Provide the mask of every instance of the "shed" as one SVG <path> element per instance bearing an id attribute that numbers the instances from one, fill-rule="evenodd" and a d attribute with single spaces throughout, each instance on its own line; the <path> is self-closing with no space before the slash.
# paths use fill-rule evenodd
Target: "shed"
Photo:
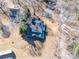
<path id="1" fill-rule="evenodd" d="M 16 57 L 13 51 L 11 50 L 7 50 L 5 51 L 0 51 L 0 59 L 16 59 Z"/>

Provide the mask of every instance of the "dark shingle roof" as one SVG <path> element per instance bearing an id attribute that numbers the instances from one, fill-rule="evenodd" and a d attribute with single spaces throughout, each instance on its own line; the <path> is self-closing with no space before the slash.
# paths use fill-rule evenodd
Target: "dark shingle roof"
<path id="1" fill-rule="evenodd" d="M 36 37 L 44 39 L 45 33 L 44 33 L 46 30 L 44 23 L 40 20 L 38 19 L 33 19 L 29 27 L 31 31 L 26 31 L 32 34 L 28 35 L 29 36 L 31 37 L 36 36 Z"/>

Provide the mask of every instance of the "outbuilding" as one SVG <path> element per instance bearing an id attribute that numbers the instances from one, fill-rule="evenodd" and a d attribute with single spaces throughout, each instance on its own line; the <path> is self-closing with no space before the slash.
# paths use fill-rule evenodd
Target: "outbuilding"
<path id="1" fill-rule="evenodd" d="M 16 57 L 13 51 L 11 50 L 7 50 L 5 51 L 0 51 L 0 59 L 16 59 Z"/>

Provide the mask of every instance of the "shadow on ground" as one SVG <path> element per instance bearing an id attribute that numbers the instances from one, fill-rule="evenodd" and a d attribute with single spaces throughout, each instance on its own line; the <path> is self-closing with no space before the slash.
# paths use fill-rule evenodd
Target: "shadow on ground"
<path id="1" fill-rule="evenodd" d="M 30 44 L 35 47 L 36 47 L 35 42 L 36 41 L 40 41 L 38 42 L 44 43 L 46 39 L 46 36 L 45 39 L 41 39 L 36 37 L 29 38 L 28 39 L 26 35 L 22 35 L 22 38 Z"/>

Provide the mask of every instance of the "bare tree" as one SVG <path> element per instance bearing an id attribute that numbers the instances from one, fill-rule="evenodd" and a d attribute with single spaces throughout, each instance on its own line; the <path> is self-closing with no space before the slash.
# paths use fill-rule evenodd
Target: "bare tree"
<path id="1" fill-rule="evenodd" d="M 5 14 L 7 16 L 8 16 L 6 12 L 6 9 L 5 0 L 0 0 L 0 9 L 4 15 Z"/>

